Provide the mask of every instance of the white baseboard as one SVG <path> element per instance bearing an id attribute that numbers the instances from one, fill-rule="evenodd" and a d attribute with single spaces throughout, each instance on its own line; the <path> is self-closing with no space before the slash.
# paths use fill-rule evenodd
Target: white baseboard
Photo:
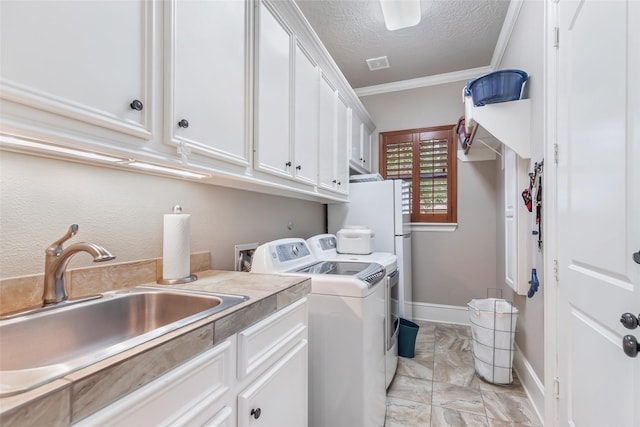
<path id="1" fill-rule="evenodd" d="M 430 321 L 436 322 L 469 325 L 469 316 L 467 307 L 434 304 L 415 302 L 411 302 L 414 321 L 415 320 Z"/>
<path id="2" fill-rule="evenodd" d="M 541 424 L 544 424 L 544 407 L 545 403 L 544 394 L 544 386 L 542 382 L 538 377 L 530 364 L 516 344 L 516 351 L 514 354 L 513 366 L 524 388 L 527 395 L 535 410 Z"/>
<path id="3" fill-rule="evenodd" d="M 514 354 L 514 368 L 537 415 L 542 424 L 544 420 L 544 386 L 536 374 L 531 365 L 516 344 L 516 351 Z M 411 305 L 413 309 L 413 320 L 430 321 L 442 323 L 450 323 L 455 324 L 470 325 L 467 307 L 412 302 Z"/>

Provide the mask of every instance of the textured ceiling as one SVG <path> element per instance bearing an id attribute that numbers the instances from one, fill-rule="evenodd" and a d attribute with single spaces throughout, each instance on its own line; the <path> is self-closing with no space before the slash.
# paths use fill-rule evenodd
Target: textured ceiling
<path id="1" fill-rule="evenodd" d="M 392 31 L 386 30 L 378 0 L 295 0 L 303 13 L 353 88 L 360 88 L 489 66 L 509 7 L 509 0 L 421 0 L 422 18 L 420 24 L 414 27 Z M 387 55 L 390 65 L 389 69 L 369 71 L 365 59 Z"/>

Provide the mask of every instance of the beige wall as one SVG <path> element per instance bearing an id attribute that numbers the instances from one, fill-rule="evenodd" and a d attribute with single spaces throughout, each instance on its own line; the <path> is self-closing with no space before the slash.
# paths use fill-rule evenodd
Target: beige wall
<path id="1" fill-rule="evenodd" d="M 532 155 L 530 168 L 532 172 L 534 162 L 542 161 L 544 149 L 543 107 L 544 103 L 543 74 L 544 2 L 532 1 L 525 1 L 523 5 L 500 66 L 501 69 L 515 68 L 524 70 L 529 74 L 528 89 L 528 96 L 531 100 L 531 149 Z M 506 297 L 512 299 L 519 310 L 516 343 L 531 365 L 540 380 L 544 380 L 544 299 L 545 285 L 543 281 L 543 254 L 536 252 L 534 257 L 540 286 L 539 291 L 530 299 L 525 296 L 516 295 L 501 281 Z M 498 244 L 498 277 L 504 277 L 504 245 Z M 504 242 L 504 217 L 499 215 L 497 228 L 497 242 Z M 496 179 L 501 187 L 503 180 L 503 171 L 496 168 Z M 504 211 L 504 199 L 500 193 L 500 212 Z M 536 246 L 529 241 L 523 244 L 529 247 Z M 530 278 L 530 268 L 526 274 Z M 531 235 L 530 239 L 538 239 Z"/>
<path id="2" fill-rule="evenodd" d="M 496 284 L 496 224 L 498 188 L 495 179 L 495 161 L 465 163 L 458 161 L 458 228 L 452 232 L 439 232 L 429 231 L 413 233 L 412 250 L 413 298 L 414 302 L 463 306 L 471 299 L 486 296 L 486 288 L 494 288 Z M 377 132 L 451 124 L 456 124 L 463 111 L 461 91 L 467 81 L 453 83 L 399 92 L 363 97 L 362 101 L 377 125 Z M 373 150 L 377 154 L 378 149 L 377 144 Z"/>
<path id="3" fill-rule="evenodd" d="M 484 297 L 486 288 L 497 287 L 504 289 L 504 297 L 513 301 L 520 311 L 516 341 L 523 354 L 531 364 L 539 379 L 544 379 L 543 315 L 544 284 L 532 299 L 514 294 L 504 283 L 504 223 L 503 172 L 500 159 L 494 161 L 458 163 L 458 216 L 459 228 L 454 232 L 421 232 L 413 234 L 413 302 L 464 306 L 471 298 Z M 462 114 L 461 89 L 467 82 L 464 81 L 361 98 L 378 127 L 377 132 L 456 123 Z M 532 163 L 542 159 L 543 147 L 543 51 L 544 1 L 525 1 L 499 69 L 514 68 L 525 70 L 530 76 L 528 84 L 528 96 L 532 101 Z M 538 278 L 542 280 L 543 268 L 541 254 L 536 254 Z M 373 149 L 375 157 L 373 164 L 377 166 L 377 144 Z"/>
<path id="4" fill-rule="evenodd" d="M 230 270 L 234 268 L 233 252 L 235 244 L 261 242 L 284 237 L 307 237 L 324 231 L 325 217 L 323 204 L 220 187 L 186 181 L 17 154 L 2 151 L 0 157 L 0 278 L 43 273 L 45 248 L 65 233 L 71 223 L 79 224 L 79 233 L 72 240 L 100 243 L 118 257 L 115 262 L 162 257 L 163 213 L 169 213 L 173 205 L 180 204 L 186 213 L 191 214 L 191 251 L 211 251 L 213 268 Z M 91 257 L 81 255 L 74 258 L 70 268 L 91 264 Z M 292 232 L 287 227 L 289 220 L 294 223 Z"/>

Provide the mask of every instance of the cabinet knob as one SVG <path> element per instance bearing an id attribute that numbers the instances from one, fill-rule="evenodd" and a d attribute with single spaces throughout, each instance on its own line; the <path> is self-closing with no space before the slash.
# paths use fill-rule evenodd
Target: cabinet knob
<path id="1" fill-rule="evenodd" d="M 627 335 L 623 337 L 623 350 L 626 355 L 630 357 L 635 358 L 640 350 L 640 345 L 635 337 L 631 335 Z"/>
<path id="2" fill-rule="evenodd" d="M 183 119 L 178 122 L 178 126 L 181 128 L 188 128 L 189 126 L 189 122 L 185 119 Z"/>
<path id="3" fill-rule="evenodd" d="M 301 170 L 302 169 L 301 165 L 297 165 L 296 168 L 296 170 Z"/>
<path id="4" fill-rule="evenodd" d="M 640 319 L 639 321 L 640 314 L 637 318 L 636 316 L 632 314 L 627 312 L 627 313 L 622 314 L 620 321 L 625 328 L 630 329 L 634 329 L 639 326 L 640 326 Z"/>
<path id="5" fill-rule="evenodd" d="M 339 180 L 337 183 L 338 186 L 341 186 L 341 182 Z"/>
<path id="6" fill-rule="evenodd" d="M 143 103 L 139 100 L 135 99 L 137 100 L 133 100 L 130 105 L 131 109 L 138 111 L 142 111 L 143 109 Z"/>
<path id="7" fill-rule="evenodd" d="M 261 410 L 260 408 L 256 408 L 251 410 L 250 415 L 254 417 L 254 419 L 258 419 L 259 418 L 261 414 Z"/>
<path id="8" fill-rule="evenodd" d="M 287 167 L 290 167 L 292 165 L 291 161 L 289 161 L 285 163 L 286 168 Z"/>
<path id="9" fill-rule="evenodd" d="M 337 180 L 332 180 L 332 183 L 336 184 L 337 182 Z"/>

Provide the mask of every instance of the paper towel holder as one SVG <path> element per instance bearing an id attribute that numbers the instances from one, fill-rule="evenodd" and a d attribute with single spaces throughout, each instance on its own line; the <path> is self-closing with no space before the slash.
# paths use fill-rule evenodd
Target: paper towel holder
<path id="1" fill-rule="evenodd" d="M 196 274 L 191 274 L 185 277 L 172 279 L 165 279 L 162 277 L 157 280 L 157 283 L 163 285 L 173 285 L 189 283 L 197 280 L 198 278 Z M 172 210 L 172 214 L 178 214 L 182 213 L 182 209 L 180 205 L 175 205 Z"/>

